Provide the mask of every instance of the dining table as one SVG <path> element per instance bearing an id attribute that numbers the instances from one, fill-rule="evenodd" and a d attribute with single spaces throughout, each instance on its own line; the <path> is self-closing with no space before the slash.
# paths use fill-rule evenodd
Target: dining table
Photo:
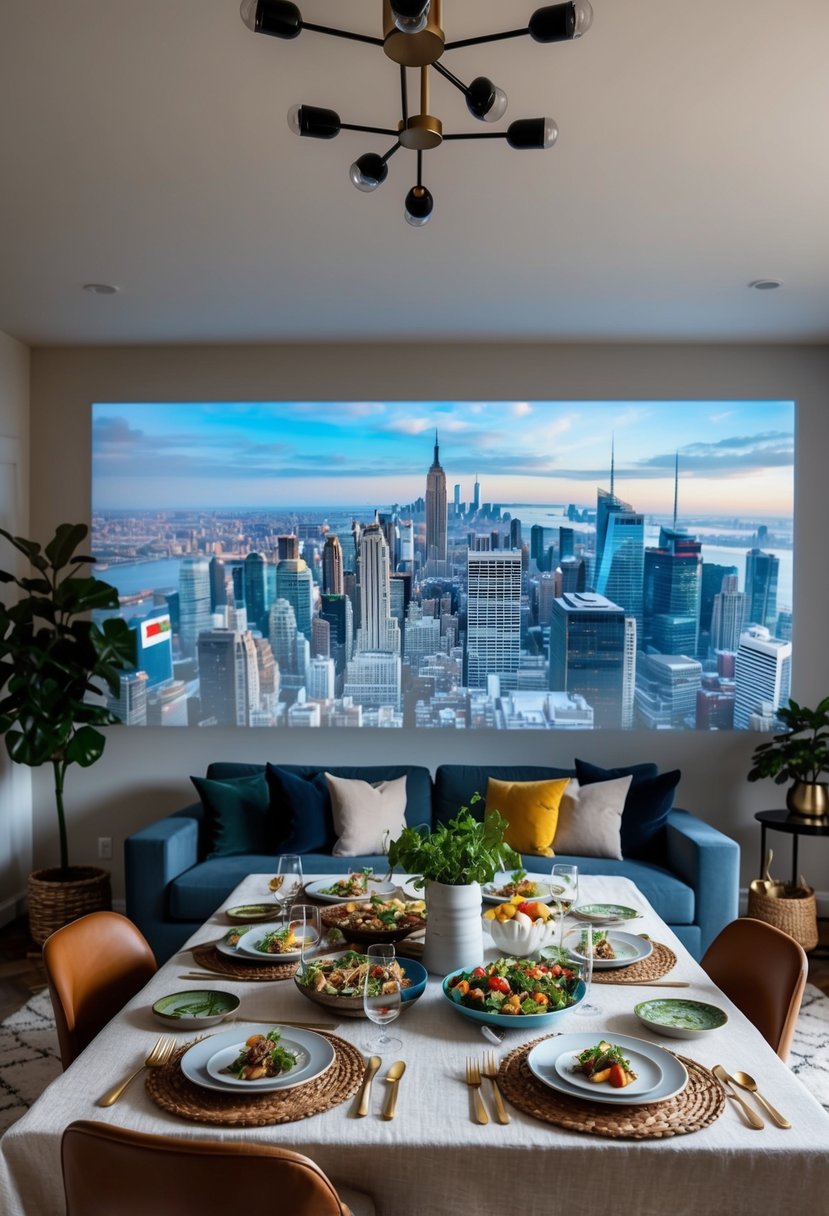
<path id="1" fill-rule="evenodd" d="M 178 1138 L 262 1140 L 307 1154 L 337 1183 L 371 1194 L 379 1216 L 550 1216 L 590 1216 L 611 1211 L 617 1216 L 755 1216 L 762 1211 L 825 1212 L 829 1187 L 829 1116 L 737 1007 L 719 990 L 630 880 L 612 876 L 581 876 L 578 904 L 622 905 L 637 914 L 623 927 L 653 945 L 660 967 L 595 971 L 589 997 L 594 1014 L 571 1008 L 547 1030 L 528 1029 L 517 1016 L 498 1046 L 486 1041 L 478 1023 L 462 1015 L 442 991 L 441 976 L 430 976 L 424 992 L 387 1028 L 402 1044 L 381 1058 L 366 1117 L 357 1115 L 357 1086 L 370 1053 L 364 1045 L 379 1027 L 308 1000 L 291 977 L 269 980 L 212 974 L 209 946 L 224 936 L 231 924 L 223 909 L 271 899 L 268 874 L 251 874 L 128 1004 L 0 1140 L 0 1210 L 7 1216 L 57 1216 L 64 1212 L 60 1159 L 61 1134 L 70 1122 L 84 1118 Z M 202 1033 L 210 1035 L 250 1025 L 327 1023 L 323 1031 L 351 1072 L 332 1080 L 328 1106 L 324 1084 L 315 1103 L 303 1105 L 299 1086 L 295 1117 L 267 1115 L 229 1122 L 211 1114 L 208 1090 L 202 1103 L 173 1076 L 162 1094 L 160 1070 L 146 1070 L 111 1107 L 97 1105 L 102 1095 L 143 1060 L 158 1034 L 170 1031 L 182 1047 L 199 1036 L 160 1024 L 151 1006 L 166 993 L 214 988 L 232 992 L 242 1001 L 233 1021 Z M 602 1105 L 542 1085 L 527 1066 L 527 1046 L 560 1034 L 574 1037 L 579 1046 L 626 1036 L 669 1053 L 690 1076 L 686 1097 L 634 1105 L 605 1101 Z M 689 1038 L 665 1037 L 642 1024 L 633 1009 L 644 1000 L 673 997 L 704 1002 L 728 1015 L 723 1025 Z M 792 1126 L 779 1128 L 749 1093 L 742 1094 L 763 1122 L 751 1127 L 742 1108 L 725 1093 L 711 1071 L 715 1065 L 752 1074 L 762 1093 Z M 486 1052 L 495 1053 L 508 1122 L 498 1122 L 491 1083 L 477 1090 L 467 1085 L 467 1061 L 482 1063 Z M 405 1062 L 394 1119 L 383 1118 L 389 1068 L 399 1059 Z M 240 1205 L 256 1211 L 265 1197 L 246 1195 L 240 1182 Z M 263 1097 L 244 1094 L 237 1102 L 255 1111 Z M 489 1119 L 478 1123 L 477 1097 L 482 1096 Z M 499 957 L 485 935 L 485 959 Z"/>

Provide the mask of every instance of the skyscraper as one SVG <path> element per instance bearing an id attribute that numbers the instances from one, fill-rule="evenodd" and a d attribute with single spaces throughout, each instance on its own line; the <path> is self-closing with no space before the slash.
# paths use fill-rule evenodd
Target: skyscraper
<path id="1" fill-rule="evenodd" d="M 202 633 L 199 638 L 198 650 L 201 717 L 203 721 L 213 720 L 218 726 L 244 726 L 248 724 L 250 711 L 250 672 L 249 656 L 244 637 L 251 637 L 229 630 L 210 630 Z M 256 671 L 255 649 L 251 640 L 253 670 Z M 258 695 L 258 671 L 256 677 L 256 691 Z"/>
<path id="2" fill-rule="evenodd" d="M 779 559 L 774 555 L 754 547 L 746 553 L 746 566 L 745 589 L 748 599 L 747 622 L 763 626 L 771 630 L 776 626 L 777 612 L 777 590 L 779 571 Z"/>
<path id="3" fill-rule="evenodd" d="M 277 561 L 298 559 L 300 555 L 299 550 L 299 537 L 295 534 L 281 534 L 277 536 Z"/>
<path id="4" fill-rule="evenodd" d="M 738 590 L 738 578 L 737 573 L 723 577 L 720 592 L 714 596 L 711 618 L 711 648 L 716 651 L 737 651 L 744 625 L 748 623 L 746 619 L 747 595 Z"/>
<path id="5" fill-rule="evenodd" d="M 290 701 L 295 699 L 297 691 L 305 685 L 307 667 L 310 660 L 310 644 L 302 632 L 298 630 L 293 607 L 286 599 L 280 598 L 272 605 L 269 615 L 269 639 L 275 659 L 279 668 L 280 689 L 285 695 L 285 699 Z"/>
<path id="6" fill-rule="evenodd" d="M 265 632 L 267 628 L 267 592 L 266 561 L 264 555 L 258 552 L 251 552 L 246 556 L 244 564 L 244 595 L 249 627 Z"/>
<path id="7" fill-rule="evenodd" d="M 343 555 L 338 535 L 332 534 L 326 538 L 322 558 L 322 593 L 333 595 L 339 595 L 343 593 Z"/>
<path id="8" fill-rule="evenodd" d="M 146 671 L 141 670 L 120 675 L 118 696 L 114 696 L 110 693 L 107 697 L 107 707 L 117 715 L 122 724 L 129 726 L 142 726 L 147 724 L 147 698 L 148 680 Z"/>
<path id="9" fill-rule="evenodd" d="M 199 634 L 211 628 L 210 568 L 209 563 L 205 557 L 188 556 L 183 559 L 179 568 L 180 643 L 182 652 L 186 657 L 196 656 Z"/>
<path id="10" fill-rule="evenodd" d="M 475 514 L 480 510 L 480 484 L 476 473 L 473 491 L 473 496 L 472 509 Z"/>
<path id="11" fill-rule="evenodd" d="M 400 635 L 398 623 L 391 614 L 390 574 L 387 543 L 382 530 L 378 524 L 371 524 L 364 528 L 361 535 L 359 556 L 361 621 L 358 638 L 358 651 L 400 653 Z"/>
<path id="12" fill-rule="evenodd" d="M 644 599 L 645 639 L 658 651 L 665 654 L 697 655 L 697 647 L 701 593 L 701 543 L 683 531 L 661 527 L 658 548 L 647 549 L 645 553 L 645 586 Z"/>
<path id="13" fill-rule="evenodd" d="M 595 590 L 623 608 L 628 615 L 634 618 L 641 634 L 643 622 L 644 536 L 644 517 L 616 499 L 616 505 L 607 505 L 605 513 L 605 529 L 600 559 L 597 563 Z"/>
<path id="14" fill-rule="evenodd" d="M 136 669 L 147 674 L 147 688 L 158 686 L 173 679 L 172 636 L 171 623 L 169 613 L 164 609 L 159 609 L 142 618 L 134 618 L 127 622 L 136 635 Z"/>
<path id="15" fill-rule="evenodd" d="M 624 609 L 596 593 L 566 593 L 553 602 L 550 637 L 550 690 L 581 695 L 593 709 L 595 728 L 621 729 L 626 692 L 626 658 L 628 631 Z"/>
<path id="16" fill-rule="evenodd" d="M 467 685 L 471 688 L 486 688 L 488 675 L 513 675 L 518 670 L 520 653 L 521 609 L 521 554 L 515 551 L 481 552 L 469 551 L 467 560 Z"/>
<path id="17" fill-rule="evenodd" d="M 446 574 L 448 525 L 446 476 L 439 459 L 438 434 L 436 430 L 433 462 L 428 471 L 427 476 L 425 499 L 426 511 L 426 545 L 427 573 L 438 576 Z"/>
<path id="18" fill-rule="evenodd" d="M 697 696 L 702 684 L 702 665 L 697 659 L 683 655 L 671 655 L 655 654 L 641 656 L 636 679 L 635 701 L 638 720 L 644 726 L 651 729 L 681 729 L 693 723 L 695 719 Z"/>
<path id="19" fill-rule="evenodd" d="M 286 559 L 278 563 L 276 570 L 276 598 L 286 600 L 293 606 L 297 628 L 309 641 L 311 636 L 311 624 L 313 612 L 313 581 L 311 573 L 304 559 Z"/>
<path id="20" fill-rule="evenodd" d="M 218 609 L 227 605 L 226 569 L 223 561 L 214 555 L 210 561 L 211 610 L 215 612 Z"/>
<path id="21" fill-rule="evenodd" d="M 353 643 L 353 617 L 351 601 L 346 595 L 330 595 L 323 593 L 320 602 L 320 618 L 328 623 L 330 631 L 329 638 L 329 654 L 334 660 L 338 676 L 343 676 L 347 661 L 352 657 Z"/>
<path id="22" fill-rule="evenodd" d="M 767 718 L 776 714 L 779 708 L 788 706 L 791 680 L 792 643 L 770 637 L 769 630 L 761 626 L 753 626 L 742 633 L 735 665 L 736 692 L 734 714 L 734 728 L 739 729 L 751 729 L 752 717 Z"/>

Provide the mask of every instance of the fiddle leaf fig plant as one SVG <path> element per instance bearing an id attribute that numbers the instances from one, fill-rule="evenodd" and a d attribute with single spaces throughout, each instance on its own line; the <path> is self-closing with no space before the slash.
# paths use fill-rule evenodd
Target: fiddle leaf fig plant
<path id="1" fill-rule="evenodd" d="M 788 707 L 778 710 L 778 717 L 786 729 L 755 749 L 752 759 L 754 763 L 746 778 L 751 782 L 771 776 L 777 785 L 790 781 L 815 784 L 820 782 L 821 774 L 829 771 L 829 696 L 811 710 L 790 699 Z"/>
<path id="2" fill-rule="evenodd" d="M 521 857 L 503 840 L 508 823 L 497 811 L 490 811 L 482 821 L 477 820 L 467 807 L 461 807 L 457 815 L 445 823 L 440 823 L 431 831 L 425 824 L 404 828 L 399 837 L 389 843 L 388 862 L 390 867 L 398 866 L 408 873 L 419 875 L 413 884 L 422 888 L 427 880 L 453 886 L 490 882 L 498 870 L 520 867 Z M 476 792 L 470 799 L 471 805 L 481 800 L 481 795 Z"/>
<path id="3" fill-rule="evenodd" d="M 107 740 L 98 727 L 120 721 L 104 702 L 87 699 L 104 693 L 104 686 L 117 695 L 121 673 L 134 667 L 136 656 L 135 636 L 123 619 L 107 618 L 99 626 L 88 616 L 95 609 L 118 609 L 117 588 L 81 570 L 96 559 L 77 551 L 89 532 L 85 524 L 61 524 L 45 547 L 0 528 L 0 536 L 27 559 L 33 574 L 20 577 L 11 571 L 0 569 L 0 583 L 16 585 L 17 594 L 0 604 L 0 728 L 11 760 L 31 767 L 52 764 L 59 837 L 61 870 L 69 870 L 69 859 L 63 795 L 66 772 L 73 763 L 87 768 L 100 758 Z"/>

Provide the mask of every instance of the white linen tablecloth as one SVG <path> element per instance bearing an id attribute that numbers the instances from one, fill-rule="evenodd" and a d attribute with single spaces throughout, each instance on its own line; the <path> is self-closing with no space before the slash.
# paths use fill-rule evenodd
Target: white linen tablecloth
<path id="1" fill-rule="evenodd" d="M 0 1210 L 8 1216 L 61 1216 L 64 1210 L 59 1158 L 61 1132 L 74 1119 L 96 1119 L 143 1131 L 201 1138 L 260 1139 L 306 1152 L 337 1182 L 372 1193 L 380 1216 L 450 1216 L 512 1212 L 527 1216 L 592 1216 L 605 1211 L 624 1216 L 756 1216 L 759 1211 L 786 1212 L 796 1196 L 798 1211 L 823 1212 L 829 1195 L 829 1117 L 737 1009 L 718 990 L 628 879 L 586 876 L 581 879 L 580 902 L 613 902 L 636 906 L 643 914 L 634 927 L 673 949 L 679 960 L 670 978 L 692 981 L 689 989 L 677 990 L 606 984 L 594 986 L 593 997 L 604 1013 L 590 1019 L 571 1012 L 555 1029 L 584 1032 L 586 1041 L 615 1033 L 635 1035 L 699 1061 L 751 1072 L 771 1102 L 793 1122 L 792 1130 L 750 1130 L 731 1101 L 714 1125 L 692 1134 L 651 1141 L 614 1140 L 566 1131 L 531 1118 L 510 1107 L 510 1125 L 473 1123 L 464 1073 L 465 1059 L 488 1048 L 476 1025 L 449 1008 L 434 978 L 419 1001 L 395 1022 L 391 1031 L 404 1042 L 399 1054 L 407 1063 L 394 1122 L 379 1117 L 385 1088 L 380 1079 L 393 1060 L 386 1058 L 375 1082 L 370 1116 L 357 1120 L 351 1101 L 309 1119 L 268 1128 L 229 1129 L 192 1124 L 163 1112 L 148 1098 L 140 1078 L 112 1108 L 98 1108 L 95 1100 L 138 1063 L 161 1029 L 150 1009 L 154 1000 L 167 993 L 201 985 L 179 978 L 194 965 L 187 950 L 174 957 L 0 1141 Z M 729 1024 L 706 1037 L 679 1041 L 651 1034 L 635 1019 L 635 1002 L 660 995 L 686 996 L 714 1002 L 728 1010 Z M 236 991 L 242 999 L 240 1021 L 327 1020 L 329 1011 L 306 1001 L 291 981 L 250 983 L 206 975 L 204 983 Z M 268 875 L 251 875 L 222 906 L 261 900 L 266 895 Z M 377 1029 L 362 1019 L 342 1019 L 336 1033 L 359 1045 Z M 228 927 L 219 912 L 191 939 L 191 943 L 216 940 Z M 512 1030 L 497 1053 L 502 1055 L 537 1035 Z M 483 1092 L 491 1113 L 488 1084 Z"/>

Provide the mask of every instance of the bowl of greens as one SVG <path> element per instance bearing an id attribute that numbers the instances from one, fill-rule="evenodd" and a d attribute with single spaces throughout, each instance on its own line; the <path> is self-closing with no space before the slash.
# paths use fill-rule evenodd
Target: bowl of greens
<path id="1" fill-rule="evenodd" d="M 496 961 L 470 968 L 456 970 L 445 977 L 442 986 L 443 995 L 456 1011 L 471 1020 L 507 1028 L 526 1030 L 550 1028 L 580 1004 L 585 994 L 585 983 L 579 978 L 577 969 L 542 959 L 503 957 Z"/>
<path id="2" fill-rule="evenodd" d="M 218 1024 L 231 1015 L 236 1013 L 240 1005 L 240 998 L 231 992 L 222 990 L 188 990 L 164 996 L 153 1004 L 152 1011 L 159 1020 L 178 1029 L 195 1030 L 211 1027 Z"/>

